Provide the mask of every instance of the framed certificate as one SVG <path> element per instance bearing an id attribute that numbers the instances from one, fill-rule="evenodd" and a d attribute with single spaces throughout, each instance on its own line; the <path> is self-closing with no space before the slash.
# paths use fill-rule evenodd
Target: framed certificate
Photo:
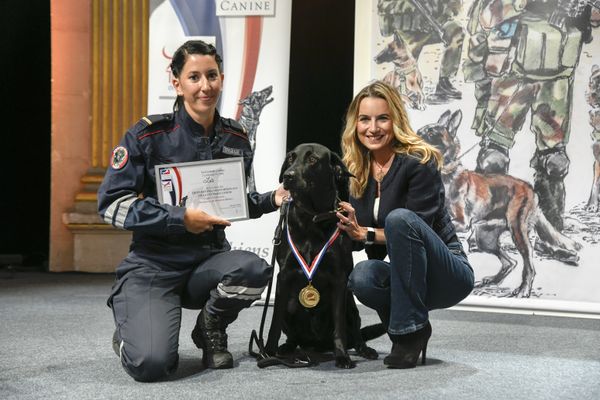
<path id="1" fill-rule="evenodd" d="M 246 188 L 246 183 L 243 157 L 230 158 L 182 163 L 165 164 L 155 166 L 155 171 L 158 199 L 162 203 L 190 208 L 198 208 L 209 214 L 221 217 L 230 221 L 244 220 L 249 218 Z"/>

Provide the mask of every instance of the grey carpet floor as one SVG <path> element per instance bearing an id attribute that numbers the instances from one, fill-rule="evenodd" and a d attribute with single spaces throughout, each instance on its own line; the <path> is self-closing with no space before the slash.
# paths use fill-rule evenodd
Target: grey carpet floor
<path id="1" fill-rule="evenodd" d="M 17 272 L 12 278 L 4 269 L 0 274 L 0 399 L 346 399 L 600 399 L 600 320 L 448 310 L 431 312 L 433 335 L 429 345 L 427 365 L 410 370 L 388 370 L 381 362 L 391 347 L 385 336 L 369 342 L 380 354 L 380 360 L 370 361 L 354 357 L 358 366 L 350 370 L 339 370 L 330 362 L 324 362 L 315 367 L 294 369 L 277 366 L 261 369 L 247 351 L 251 331 L 259 327 L 263 307 L 256 306 L 244 311 L 228 330 L 230 347 L 235 360 L 235 368 L 231 370 L 204 370 L 200 360 L 200 351 L 195 348 L 189 336 L 197 313 L 184 309 L 180 342 L 180 366 L 169 381 L 154 383 L 136 383 L 123 370 L 111 347 L 112 315 L 104 303 L 114 277 L 109 274 L 97 274 Z M 374 312 L 361 306 L 360 310 L 364 325 L 378 322 Z"/>

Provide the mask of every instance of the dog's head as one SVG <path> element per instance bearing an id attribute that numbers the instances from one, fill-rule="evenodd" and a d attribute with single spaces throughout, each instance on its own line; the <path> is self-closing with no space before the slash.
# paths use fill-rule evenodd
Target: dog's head
<path id="1" fill-rule="evenodd" d="M 290 193 L 294 200 L 315 211 L 330 211 L 337 198 L 346 202 L 349 198 L 349 179 L 351 175 L 338 155 L 322 145 L 315 143 L 305 143 L 298 146 L 286 154 L 285 160 L 281 168 L 279 180 Z"/>
<path id="2" fill-rule="evenodd" d="M 460 152 L 460 143 L 456 135 L 462 119 L 462 113 L 459 109 L 452 114 L 450 110 L 446 110 L 440 117 L 436 123 L 429 124 L 422 127 L 416 133 L 430 144 L 437 148 L 442 154 L 444 160 L 444 164 L 448 165 L 457 160 Z"/>
<path id="3" fill-rule="evenodd" d="M 262 90 L 253 92 L 239 102 L 242 105 L 250 106 L 255 112 L 259 112 L 268 104 L 274 100 L 271 96 L 273 90 L 273 86 L 269 86 Z"/>
<path id="4" fill-rule="evenodd" d="M 374 58 L 375 64 L 381 64 L 387 62 L 396 62 L 401 63 L 412 56 L 408 51 L 402 39 L 398 35 L 397 33 L 394 33 L 392 41 L 387 44 Z"/>
<path id="5" fill-rule="evenodd" d="M 600 108 L 600 68 L 597 64 L 592 66 L 591 74 L 589 79 L 588 86 L 585 93 L 586 100 L 591 107 L 596 108 Z"/>

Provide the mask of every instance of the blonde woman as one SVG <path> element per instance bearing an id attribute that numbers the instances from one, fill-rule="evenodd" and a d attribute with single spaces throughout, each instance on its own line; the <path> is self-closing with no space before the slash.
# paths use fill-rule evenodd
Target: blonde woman
<path id="1" fill-rule="evenodd" d="M 363 88 L 353 100 L 348 109 L 342 139 L 343 160 L 352 174 L 350 203 L 342 203 L 343 212 L 338 213 L 338 226 L 354 240 L 363 243 L 369 259 L 357 264 L 350 277 L 349 287 L 363 304 L 376 310 L 387 329 L 392 343 L 391 353 L 384 359 L 384 364 L 391 368 L 415 368 L 420 353 L 425 364 L 427 344 L 432 332 L 428 316 L 430 310 L 453 306 L 466 297 L 473 289 L 474 275 L 445 206 L 445 194 L 440 174 L 441 156 L 435 148 L 425 142 L 411 129 L 403 103 L 397 91 L 385 82 L 376 81 Z M 383 261 L 387 254 L 390 262 Z"/>

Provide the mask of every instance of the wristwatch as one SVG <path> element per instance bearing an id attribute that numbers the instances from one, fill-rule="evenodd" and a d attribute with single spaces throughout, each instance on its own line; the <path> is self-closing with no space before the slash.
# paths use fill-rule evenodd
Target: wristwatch
<path id="1" fill-rule="evenodd" d="M 371 245 L 374 244 L 375 240 L 375 229 L 372 227 L 367 227 L 367 231 L 365 243 L 363 244 L 367 245 Z"/>

